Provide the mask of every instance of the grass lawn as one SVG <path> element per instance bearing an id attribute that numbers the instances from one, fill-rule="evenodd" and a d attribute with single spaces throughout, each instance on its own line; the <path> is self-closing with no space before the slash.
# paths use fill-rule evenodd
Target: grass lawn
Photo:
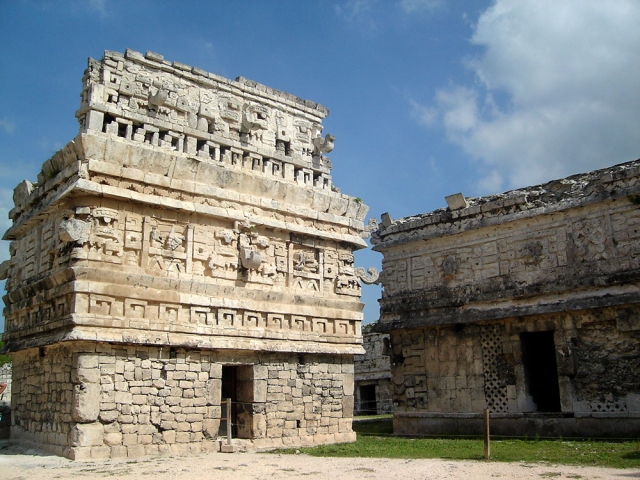
<path id="1" fill-rule="evenodd" d="M 352 457 L 416 458 L 433 458 L 475 460 L 484 460 L 483 439 L 413 438 L 403 438 L 390 436 L 391 423 L 389 419 L 354 421 L 354 430 L 359 433 L 356 443 L 320 446 L 311 448 L 298 448 L 300 452 L 315 456 Z M 640 440 L 623 442 L 568 440 L 537 440 L 491 439 L 491 460 L 509 462 L 541 462 L 621 468 L 640 468 Z M 280 453 L 294 453 L 297 449 L 279 450 Z"/>

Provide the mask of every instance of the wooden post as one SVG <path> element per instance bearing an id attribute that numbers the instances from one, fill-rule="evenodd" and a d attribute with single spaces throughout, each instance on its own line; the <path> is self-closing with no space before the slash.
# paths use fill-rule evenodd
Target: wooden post
<path id="1" fill-rule="evenodd" d="M 232 443 L 232 403 L 231 398 L 226 398 L 226 406 L 227 414 L 226 412 L 227 430 L 227 440 L 226 444 L 222 443 L 220 446 L 220 451 L 224 453 L 232 453 L 236 451 Z"/>
<path id="2" fill-rule="evenodd" d="M 232 416 L 231 412 L 232 404 L 231 398 L 227 398 L 227 444 L 230 445 L 232 444 Z"/>
<path id="3" fill-rule="evenodd" d="M 485 407 L 483 414 L 483 423 L 484 445 L 484 456 L 487 461 L 490 457 L 490 436 L 489 409 Z"/>

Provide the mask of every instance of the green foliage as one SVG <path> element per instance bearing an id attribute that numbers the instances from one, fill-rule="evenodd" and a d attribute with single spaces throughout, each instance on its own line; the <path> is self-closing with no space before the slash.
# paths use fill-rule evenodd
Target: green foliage
<path id="1" fill-rule="evenodd" d="M 0 354 L 0 366 L 5 364 L 7 363 L 11 363 L 11 359 L 10 355 L 2 354 Z M 4 347 L 4 343 L 1 339 L 0 342 L 0 350 Z"/>

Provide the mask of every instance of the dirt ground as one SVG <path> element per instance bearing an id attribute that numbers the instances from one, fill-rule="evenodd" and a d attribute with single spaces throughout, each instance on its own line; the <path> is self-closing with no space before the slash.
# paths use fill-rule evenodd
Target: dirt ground
<path id="1" fill-rule="evenodd" d="M 81 479 L 112 478 L 138 480 L 149 478 L 156 480 L 181 479 L 197 480 L 202 479 L 230 480 L 251 479 L 293 479 L 303 476 L 313 479 L 383 479 L 387 480 L 440 479 L 453 479 L 470 478 L 475 480 L 501 478 L 506 479 L 531 479 L 542 478 L 565 479 L 640 479 L 640 469 L 617 469 L 536 464 L 487 462 L 482 461 L 416 460 L 353 458 L 325 458 L 302 455 L 287 455 L 263 453 L 216 453 L 179 457 L 147 457 L 139 459 L 132 459 L 74 462 L 63 458 L 8 446 L 5 441 L 0 443 L 0 478 L 4 480 L 31 479 L 43 480 L 72 478 Z"/>

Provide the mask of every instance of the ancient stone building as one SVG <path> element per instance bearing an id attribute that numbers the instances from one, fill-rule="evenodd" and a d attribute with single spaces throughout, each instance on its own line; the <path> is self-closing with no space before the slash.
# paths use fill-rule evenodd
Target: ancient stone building
<path id="1" fill-rule="evenodd" d="M 360 285 L 352 251 L 367 246 L 362 239 L 367 208 L 359 199 L 342 194 L 331 184 L 331 162 L 324 154 L 332 150 L 334 137 L 320 135 L 327 108 L 242 78 L 232 81 L 157 55 L 127 50 L 125 54 L 107 51 L 101 61 L 89 59 L 78 112 L 80 134 L 44 164 L 35 184 L 25 180 L 14 191 L 13 225 L 3 238 L 11 241 L 11 259 L 2 265 L 2 276 L 7 278 L 5 343 L 13 354 L 12 441 L 30 442 L 74 459 L 215 450 L 222 415 L 221 399 L 231 398 L 234 436 L 252 441 L 255 447 L 354 441 L 351 425 L 353 405 L 353 355 L 362 353 Z"/>
<path id="2" fill-rule="evenodd" d="M 354 415 L 371 415 L 392 413 L 392 405 L 391 373 L 389 357 L 389 335 L 370 331 L 372 324 L 363 327 L 363 346 L 365 350 L 365 354 L 354 356 L 354 381 L 355 385 L 354 392 L 355 400 Z"/>
<path id="3" fill-rule="evenodd" d="M 387 214 L 373 237 L 374 249 L 383 253 L 381 316 L 377 330 L 390 333 L 395 406 L 394 427 L 396 433 L 460 434 L 481 432 L 480 411 L 490 408 L 492 431 L 497 434 L 637 437 L 640 433 L 640 212 L 640 160 L 500 195 L 468 199 L 459 194 L 447 197 L 448 208 L 393 221 Z"/>

